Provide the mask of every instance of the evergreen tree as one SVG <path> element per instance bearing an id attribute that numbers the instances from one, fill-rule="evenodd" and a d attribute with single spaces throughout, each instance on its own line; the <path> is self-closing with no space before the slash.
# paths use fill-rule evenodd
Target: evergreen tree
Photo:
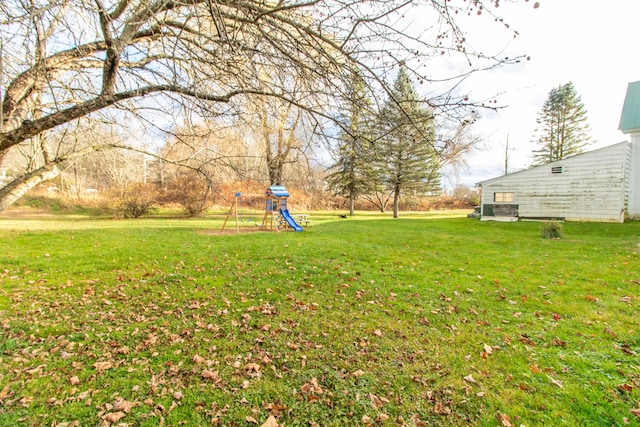
<path id="1" fill-rule="evenodd" d="M 423 195 L 440 189 L 440 178 L 438 156 L 435 149 L 435 130 L 434 117 L 430 108 L 426 107 L 426 101 L 420 99 L 404 66 L 399 72 L 391 91 L 390 97 L 383 109 L 380 121 L 383 136 L 376 146 L 376 161 L 377 181 L 383 183 L 393 195 L 393 217 L 398 218 L 398 207 L 401 194 L 418 194 Z"/>
<path id="2" fill-rule="evenodd" d="M 589 130 L 586 110 L 572 83 L 570 82 L 551 90 L 536 121 L 539 126 L 536 130 L 537 138 L 535 142 L 539 148 L 533 151 L 534 164 L 539 165 L 563 159 L 583 152 L 586 146 L 592 143 L 588 134 Z"/>
<path id="3" fill-rule="evenodd" d="M 348 105 L 345 119 L 346 127 L 338 134 L 339 144 L 337 151 L 337 162 L 330 168 L 334 171 L 327 177 L 327 182 L 334 192 L 348 199 L 350 215 L 354 215 L 354 207 L 356 199 L 369 191 L 372 185 L 370 174 L 369 160 L 370 128 L 372 122 L 371 101 L 367 96 L 365 82 L 359 74 L 353 74 L 351 85 L 347 90 L 347 101 Z"/>

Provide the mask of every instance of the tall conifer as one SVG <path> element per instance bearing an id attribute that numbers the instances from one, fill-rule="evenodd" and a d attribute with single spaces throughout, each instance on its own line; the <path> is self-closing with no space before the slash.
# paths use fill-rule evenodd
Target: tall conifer
<path id="1" fill-rule="evenodd" d="M 401 194 L 410 194 L 423 195 L 440 189 L 440 179 L 438 158 L 435 148 L 435 126 L 433 113 L 426 102 L 420 97 L 412 84 L 406 69 L 402 66 L 393 85 L 390 97 L 382 111 L 381 124 L 382 136 L 376 148 L 378 180 L 386 185 L 393 194 L 393 216 L 397 219 L 399 202 Z"/>
<path id="2" fill-rule="evenodd" d="M 360 75 L 353 73 L 351 85 L 347 90 L 345 128 L 340 132 L 338 137 L 339 143 L 337 149 L 337 161 L 331 168 L 332 172 L 327 178 L 327 182 L 334 192 L 348 199 L 350 215 L 354 215 L 354 209 L 355 201 L 362 195 L 367 193 L 372 187 L 369 164 L 370 160 L 369 151 L 370 137 L 372 130 L 371 100 L 367 95 L 365 83 Z"/>
<path id="3" fill-rule="evenodd" d="M 589 127 L 587 121 L 587 113 L 584 105 L 571 82 L 551 90 L 536 121 L 538 125 L 535 142 L 539 147 L 532 152 L 534 164 L 540 165 L 563 159 L 584 152 L 585 147 L 592 143 L 589 134 Z"/>

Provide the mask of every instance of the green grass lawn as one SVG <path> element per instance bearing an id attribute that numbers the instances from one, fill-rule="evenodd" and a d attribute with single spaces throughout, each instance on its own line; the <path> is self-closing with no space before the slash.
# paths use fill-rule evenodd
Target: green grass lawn
<path id="1" fill-rule="evenodd" d="M 191 220 L 149 219 L 115 221 L 80 218 L 0 219 L 0 426 L 202 426 L 431 425 L 526 426 L 549 425 L 640 425 L 640 329 L 640 223 L 614 224 L 565 223 L 562 240 L 542 239 L 539 222 L 493 223 L 434 214 L 405 216 L 397 221 L 372 214 L 340 220 L 332 213 L 311 213 L 313 225 L 301 233 L 216 234 L 223 217 Z"/>

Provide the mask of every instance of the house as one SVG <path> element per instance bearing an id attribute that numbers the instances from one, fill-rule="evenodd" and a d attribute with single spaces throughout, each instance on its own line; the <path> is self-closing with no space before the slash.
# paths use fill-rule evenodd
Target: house
<path id="1" fill-rule="evenodd" d="M 484 181 L 478 184 L 482 188 L 481 205 L 481 219 L 486 220 L 516 221 L 523 219 L 555 219 L 573 221 L 597 221 L 622 222 L 626 220 L 640 220 L 640 81 L 628 85 L 619 128 L 625 134 L 630 136 L 631 142 L 623 142 L 522 171 Z"/>

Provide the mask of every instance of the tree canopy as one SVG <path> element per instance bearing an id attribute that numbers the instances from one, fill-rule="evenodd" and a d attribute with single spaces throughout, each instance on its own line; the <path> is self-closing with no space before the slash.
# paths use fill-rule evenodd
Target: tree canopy
<path id="1" fill-rule="evenodd" d="M 388 100 L 381 113 L 380 123 L 382 135 L 376 145 L 375 168 L 378 179 L 393 193 L 393 217 L 398 218 L 398 206 L 401 193 L 412 191 L 422 194 L 439 189 L 439 164 L 435 144 L 435 122 L 433 113 L 425 100 L 421 99 L 411 81 L 406 69 L 402 66 L 395 80 Z"/>
<path id="2" fill-rule="evenodd" d="M 534 164 L 540 165 L 563 159 L 583 152 L 586 146 L 592 143 L 589 134 L 589 128 L 587 120 L 587 112 L 581 99 L 572 83 L 569 82 L 552 89 L 540 112 L 536 121 L 539 126 L 536 130 L 537 137 L 536 142 L 538 148 L 533 151 Z"/>
<path id="3" fill-rule="evenodd" d="M 335 151 L 336 162 L 331 167 L 332 171 L 327 178 L 327 182 L 336 193 L 348 199 L 350 215 L 354 215 L 354 205 L 357 198 L 368 193 L 374 186 L 371 174 L 372 152 L 371 146 L 375 131 L 374 116 L 372 112 L 373 100 L 368 96 L 364 82 L 360 74 L 354 74 L 348 90 L 348 95 L 344 121 L 347 128 L 338 134 L 338 145 Z"/>

